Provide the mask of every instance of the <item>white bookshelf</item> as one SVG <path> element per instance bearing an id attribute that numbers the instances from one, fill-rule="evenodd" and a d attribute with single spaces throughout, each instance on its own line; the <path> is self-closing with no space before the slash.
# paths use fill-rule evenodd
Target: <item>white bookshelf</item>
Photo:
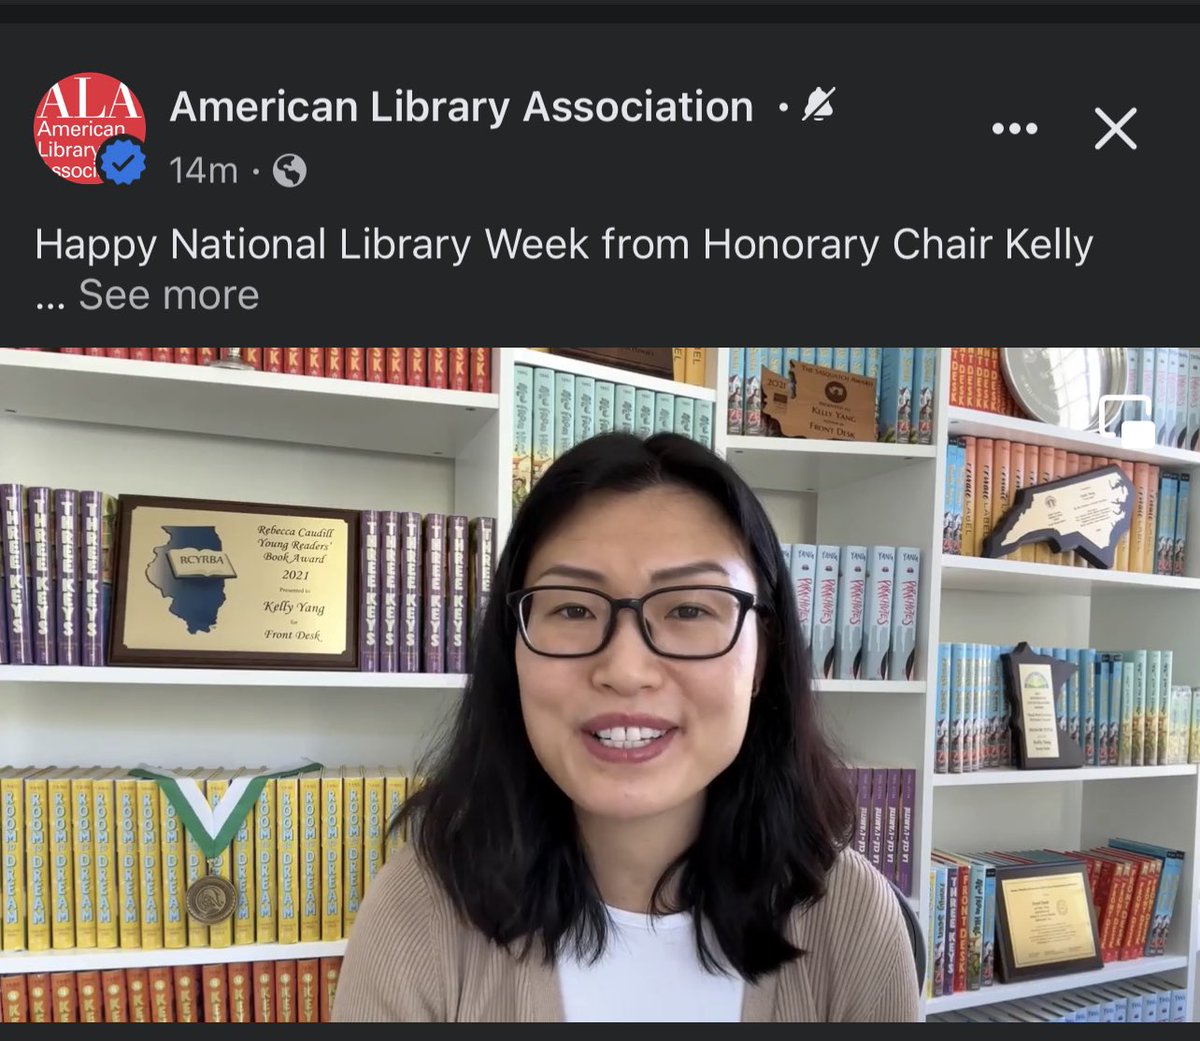
<path id="1" fill-rule="evenodd" d="M 122 968 L 146 968 L 224 964 L 257 961 L 316 959 L 343 956 L 346 946 L 345 941 L 284 944 L 237 945 L 222 947 L 197 947 L 145 949 L 81 949 L 41 952 L 34 954 L 0 954 L 0 975 L 16 974 L 98 971 Z"/>
<path id="2" fill-rule="evenodd" d="M 728 351 L 710 350 L 706 387 L 693 387 L 525 349 L 494 349 L 492 394 L 472 394 L 302 377 L 0 350 L 0 480 L 131 493 L 494 516 L 502 539 L 510 524 L 513 365 L 550 367 L 714 402 L 714 447 L 757 489 L 783 542 L 915 546 L 922 551 L 917 673 L 914 679 L 874 684 L 825 680 L 816 684 L 821 720 L 847 760 L 917 768 L 913 906 L 927 920 L 930 850 L 1092 845 L 1120 833 L 1189 851 L 1166 957 L 1118 963 L 1090 973 L 931 999 L 923 1004 L 927 1014 L 1149 974 L 1170 973 L 1190 981 L 1189 1018 L 1193 1019 L 1200 930 L 1200 881 L 1196 853 L 1200 822 L 1200 779 L 1195 766 L 935 775 L 931 757 L 938 641 L 1029 642 L 1046 646 L 1171 647 L 1179 682 L 1200 683 L 1200 553 L 1192 551 L 1184 579 L 942 556 L 941 532 L 946 440 L 952 433 L 1022 440 L 1200 473 L 1200 455 L 1168 449 L 1125 450 L 1117 441 L 949 407 L 948 356 L 940 369 L 934 444 L 928 446 L 821 442 L 729 436 L 725 420 Z M 4 667 L 0 669 L 0 762 L 75 765 L 282 763 L 305 757 L 331 764 L 381 763 L 410 769 L 455 704 L 463 677 L 254 670 Z M 323 956 L 342 952 L 337 943 L 170 951 L 74 951 L 0 956 L 0 973 Z M 1192 531 L 1200 533 L 1200 495 L 1193 494 Z"/>

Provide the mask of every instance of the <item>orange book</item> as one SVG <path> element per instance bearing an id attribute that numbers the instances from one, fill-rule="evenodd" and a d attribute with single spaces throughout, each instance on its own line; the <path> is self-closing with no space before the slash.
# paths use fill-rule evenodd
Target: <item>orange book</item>
<path id="1" fill-rule="evenodd" d="M 304 359 L 304 348 L 292 347 L 284 348 L 284 373 L 302 375 L 305 370 Z"/>
<path id="2" fill-rule="evenodd" d="M 448 348 L 449 358 L 449 387 L 454 390 L 467 391 L 469 387 L 469 348 Z"/>
<path id="3" fill-rule="evenodd" d="M 195 348 L 174 348 L 174 363 L 179 364 L 196 364 L 195 352 Z"/>
<path id="4" fill-rule="evenodd" d="M 3 1023 L 28 1023 L 28 1004 L 25 977 L 20 975 L 0 977 L 0 993 L 3 997 Z"/>
<path id="5" fill-rule="evenodd" d="M 275 980 L 276 986 L 275 997 L 276 1023 L 295 1023 L 297 1014 L 296 1003 L 296 961 L 284 961 L 275 962 Z"/>
<path id="6" fill-rule="evenodd" d="M 1145 573 L 1144 565 L 1152 539 L 1152 529 L 1148 528 L 1150 468 L 1149 464 L 1142 462 L 1133 463 L 1135 495 L 1130 553 L 1130 570 L 1136 573 Z"/>
<path id="7" fill-rule="evenodd" d="M 324 359 L 324 349 L 317 347 L 304 348 L 304 374 L 311 376 L 324 376 L 325 372 Z"/>
<path id="8" fill-rule="evenodd" d="M 280 373 L 284 372 L 284 348 L 276 347 L 263 348 L 265 355 L 262 366 L 265 371 L 273 373 Z"/>
<path id="9" fill-rule="evenodd" d="M 176 966 L 173 970 L 175 989 L 176 1023 L 200 1023 L 199 1004 L 201 1000 L 200 974 L 196 966 Z"/>
<path id="10" fill-rule="evenodd" d="M 297 1023 L 316 1023 L 320 1021 L 320 987 L 319 964 L 317 959 L 303 959 L 297 961 Z"/>
<path id="11" fill-rule="evenodd" d="M 1148 471 L 1145 549 L 1142 564 L 1142 573 L 1149 574 L 1154 573 L 1154 565 L 1158 512 L 1158 503 L 1161 474 L 1160 466 L 1150 465 Z"/>
<path id="12" fill-rule="evenodd" d="M 967 436 L 963 439 L 965 443 L 963 511 L 961 542 L 961 554 L 967 556 L 975 556 L 978 502 L 977 475 L 977 442 L 975 437 Z"/>
<path id="13" fill-rule="evenodd" d="M 335 996 L 341 968 L 342 959 L 338 957 L 321 958 L 320 965 L 321 984 L 320 1003 L 320 1022 L 331 1022 Z"/>
<path id="14" fill-rule="evenodd" d="M 358 347 L 341 348 L 344 352 L 344 378 L 353 381 L 364 381 L 366 376 L 365 353 L 366 348 Z"/>
<path id="15" fill-rule="evenodd" d="M 104 1021 L 103 1012 L 103 998 L 100 973 L 96 971 L 83 971 L 78 973 L 76 978 L 79 1007 L 79 1023 L 99 1023 Z"/>
<path id="16" fill-rule="evenodd" d="M 228 971 L 229 1023 L 253 1023 L 253 1007 L 251 967 L 249 963 L 229 963 Z"/>
<path id="17" fill-rule="evenodd" d="M 159 348 L 157 347 L 152 349 L 152 357 L 153 361 L 161 363 L 174 363 L 174 348 Z"/>
<path id="18" fill-rule="evenodd" d="M 123 969 L 108 969 L 101 972 L 101 980 L 103 995 L 104 1022 L 113 1023 L 129 1023 L 128 1006 L 125 973 Z"/>
<path id="19" fill-rule="evenodd" d="M 1055 450 L 1049 446 L 1042 446 L 1039 453 L 1038 462 L 1038 484 L 1045 484 L 1055 480 Z M 1049 564 L 1053 562 L 1054 556 L 1049 547 L 1044 541 L 1035 545 L 1035 562 L 1041 564 Z"/>
<path id="20" fill-rule="evenodd" d="M 26 981 L 28 1004 L 28 1023 L 52 1023 L 51 996 L 49 977 L 46 973 L 27 974 Z"/>
<path id="21" fill-rule="evenodd" d="M 229 1022 L 226 968 L 225 964 L 211 964 L 202 966 L 201 979 L 204 994 L 203 1005 L 204 1023 L 225 1023 Z"/>
<path id="22" fill-rule="evenodd" d="M 152 1022 L 151 1006 L 148 973 L 145 968 L 128 968 L 126 972 L 126 988 L 128 1000 L 128 1022 L 133 1023 L 141 1023 Z"/>
<path id="23" fill-rule="evenodd" d="M 1065 457 L 1066 463 L 1066 467 L 1064 476 L 1069 477 L 1077 476 L 1081 471 L 1081 458 L 1078 453 L 1066 452 Z M 1073 551 L 1067 551 L 1061 555 L 1061 563 L 1067 566 L 1076 566 L 1076 560 L 1077 554 Z"/>
<path id="24" fill-rule="evenodd" d="M 263 356 L 264 348 L 254 347 L 243 348 L 243 359 L 253 368 L 257 370 L 263 370 Z"/>
<path id="25" fill-rule="evenodd" d="M 1054 480 L 1059 480 L 1068 476 L 1067 471 L 1068 467 L 1067 460 L 1068 454 L 1065 448 L 1054 448 L 1052 460 Z M 1051 553 L 1051 563 L 1062 565 L 1064 561 L 1064 555 Z"/>
<path id="26" fill-rule="evenodd" d="M 406 349 L 398 347 L 389 347 L 384 349 L 386 357 L 386 382 L 395 385 L 402 385 L 406 383 L 405 361 Z"/>
<path id="27" fill-rule="evenodd" d="M 976 530 L 974 556 L 983 557 L 985 541 L 993 529 L 993 513 L 994 501 L 993 482 L 995 478 L 994 461 L 994 440 L 989 438 L 976 438 L 976 468 L 977 502 L 975 521 Z"/>
<path id="28" fill-rule="evenodd" d="M 469 348 L 471 357 L 470 368 L 469 389 L 474 392 L 491 393 L 491 348 L 483 347 Z"/>
<path id="29" fill-rule="evenodd" d="M 218 348 L 212 347 L 203 347 L 199 348 L 195 348 L 195 363 L 198 365 L 208 365 L 219 358 Z"/>
<path id="30" fill-rule="evenodd" d="M 366 378 L 368 382 L 386 383 L 386 349 L 379 347 L 366 348 Z"/>
<path id="31" fill-rule="evenodd" d="M 448 348 L 440 347 L 426 348 L 426 379 L 428 387 L 443 389 L 449 387 Z"/>
<path id="32" fill-rule="evenodd" d="M 1012 443 L 998 439 L 994 444 L 994 457 L 993 506 L 992 510 L 993 522 L 993 531 L 997 529 L 1013 504 Z"/>
<path id="33" fill-rule="evenodd" d="M 162 966 L 149 968 L 148 977 L 151 1021 L 155 1023 L 174 1023 L 174 997 L 171 968 Z"/>
<path id="34" fill-rule="evenodd" d="M 50 980 L 53 1022 L 73 1023 L 78 1021 L 76 986 L 76 977 L 74 972 L 51 973 Z"/>
<path id="35" fill-rule="evenodd" d="M 341 379 L 345 378 L 345 361 L 344 348 L 324 348 L 324 375 L 328 378 L 334 378 Z"/>
<path id="36" fill-rule="evenodd" d="M 253 969 L 254 1023 L 275 1023 L 274 1006 L 275 976 L 273 963 L 269 961 L 254 962 Z"/>
<path id="37" fill-rule="evenodd" d="M 407 372 L 407 383 L 411 386 L 427 386 L 426 369 L 426 348 L 406 348 Z"/>
<path id="38" fill-rule="evenodd" d="M 1128 571 L 1133 570 L 1131 558 L 1131 547 L 1134 540 L 1134 529 L 1136 525 L 1136 501 L 1137 495 L 1135 484 L 1134 501 L 1130 508 L 1132 509 L 1130 527 L 1118 543 L 1115 560 L 1115 570 Z M 1127 460 L 1112 460 L 1117 464 L 1132 484 L 1135 479 L 1135 464 Z"/>

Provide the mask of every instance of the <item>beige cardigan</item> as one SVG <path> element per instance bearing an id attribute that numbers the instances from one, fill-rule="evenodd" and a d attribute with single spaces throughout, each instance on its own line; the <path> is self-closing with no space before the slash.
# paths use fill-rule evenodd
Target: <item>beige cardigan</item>
<path id="1" fill-rule="evenodd" d="M 408 847 L 387 863 L 370 887 L 356 918 L 339 979 L 333 1014 L 334 1022 L 380 1021 L 553 1022 L 565 1019 L 556 972 L 543 961 L 536 946 L 528 958 L 520 959 L 488 941 L 478 930 L 458 917 L 439 884 L 429 875 Z M 915 1021 L 918 1017 L 918 988 L 908 934 L 892 891 L 869 863 L 854 851 L 844 851 L 832 868 L 826 897 L 812 907 L 794 914 L 790 927 L 791 942 L 808 953 L 745 990 L 742 1021 Z"/>

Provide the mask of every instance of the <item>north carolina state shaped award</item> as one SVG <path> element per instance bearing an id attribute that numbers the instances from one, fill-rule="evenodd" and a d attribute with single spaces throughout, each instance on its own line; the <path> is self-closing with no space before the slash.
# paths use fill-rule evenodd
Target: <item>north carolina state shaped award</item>
<path id="1" fill-rule="evenodd" d="M 1056 706 L 1056 696 L 1069 682 L 1078 667 L 1065 661 L 1033 652 L 1027 643 L 1022 642 L 1010 653 L 1001 655 L 1006 694 L 1010 709 L 1010 725 L 1012 730 L 1016 764 L 1021 769 L 1063 769 L 1083 767 L 1083 753 L 1079 743 L 1071 738 L 1065 727 L 1060 726 Z"/>
<path id="2" fill-rule="evenodd" d="M 1110 569 L 1114 566 L 1117 546 L 1131 526 L 1135 496 L 1134 485 L 1119 466 L 1109 465 L 1094 471 L 1023 489 L 1016 493 L 1013 506 L 1000 520 L 993 531 L 984 541 L 984 557 L 995 558 L 1004 556 L 1025 545 L 1047 541 L 1055 553 L 1075 551 L 1096 568 Z"/>

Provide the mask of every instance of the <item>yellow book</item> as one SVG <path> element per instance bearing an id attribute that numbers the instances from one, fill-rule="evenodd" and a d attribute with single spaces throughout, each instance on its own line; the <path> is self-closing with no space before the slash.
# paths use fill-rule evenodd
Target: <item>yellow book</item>
<path id="1" fill-rule="evenodd" d="M 301 905 L 299 828 L 300 824 L 299 797 L 299 777 L 289 777 L 276 780 L 276 846 L 277 850 L 276 873 L 278 890 L 277 907 L 277 939 L 280 944 L 298 943 L 300 939 L 300 909 Z"/>
<path id="2" fill-rule="evenodd" d="M 233 942 L 237 945 L 246 945 L 255 943 L 255 925 L 256 911 L 255 888 L 254 833 L 254 809 L 246 815 L 235 835 L 232 845 L 232 879 L 236 888 L 237 898 L 233 920 Z"/>
<path id="3" fill-rule="evenodd" d="M 184 831 L 185 871 L 185 882 L 188 887 L 207 874 L 207 863 L 200 846 L 185 827 Z M 209 943 L 209 927 L 188 914 L 187 919 L 187 946 L 192 947 L 207 947 Z M 207 779 L 213 772 L 202 768 L 191 771 L 189 778 L 197 784 L 201 794 L 207 799 L 206 788 Z M 186 911 L 186 888 L 185 890 L 185 913 Z"/>
<path id="4" fill-rule="evenodd" d="M 686 348 L 686 383 L 700 387 L 707 386 L 707 359 L 708 349 L 702 348 Z"/>
<path id="5" fill-rule="evenodd" d="M 173 804 L 160 793 L 160 813 L 163 944 L 166 949 L 182 949 L 188 945 L 188 927 L 186 905 L 187 873 L 185 828 Z"/>
<path id="6" fill-rule="evenodd" d="M 344 836 L 343 848 L 344 866 L 343 893 L 344 912 L 343 917 L 343 932 L 348 936 L 357 914 L 364 892 L 364 838 L 365 828 L 364 805 L 364 781 L 362 768 L 346 767 L 342 769 L 344 808 L 343 812 Z"/>
<path id="7" fill-rule="evenodd" d="M 673 379 L 678 382 L 686 382 L 687 370 L 687 359 L 688 349 L 684 348 L 672 348 L 673 372 Z"/>
<path id="8" fill-rule="evenodd" d="M 119 915 L 117 822 L 115 806 L 114 776 L 120 770 L 108 770 L 93 780 L 93 808 L 92 829 L 94 845 L 95 889 L 97 946 L 101 949 L 116 949 L 119 945 L 118 919 Z"/>
<path id="9" fill-rule="evenodd" d="M 314 772 L 301 776 L 299 781 L 300 845 L 300 942 L 320 941 L 322 928 L 321 811 L 321 777 Z"/>
<path id="10" fill-rule="evenodd" d="M 69 772 L 57 772 L 48 780 L 48 794 L 50 810 L 49 838 L 50 842 L 50 880 L 52 907 L 51 914 L 51 939 L 53 949 L 72 949 L 75 945 L 74 920 L 75 916 L 74 877 L 71 822 L 72 814 L 71 786 Z"/>
<path id="11" fill-rule="evenodd" d="M 226 793 L 229 785 L 229 774 L 218 770 L 206 781 L 206 797 L 210 807 L 215 808 Z M 231 946 L 233 942 L 233 922 L 229 917 L 222 922 L 209 926 L 209 945 L 214 948 L 222 948 Z M 208 873 L 232 881 L 233 877 L 230 849 L 221 850 L 210 866 Z"/>
<path id="12" fill-rule="evenodd" d="M 75 946 L 82 949 L 91 949 L 97 946 L 97 898 L 95 864 L 95 843 L 93 826 L 94 800 L 94 777 L 103 772 L 97 768 L 82 768 L 71 772 L 70 782 L 73 885 L 75 904 Z"/>
<path id="13" fill-rule="evenodd" d="M 392 824 L 407 796 L 407 782 L 405 776 L 397 772 L 389 772 L 385 779 L 386 818 L 385 831 L 385 861 L 405 844 L 404 828 L 392 828 Z"/>
<path id="14" fill-rule="evenodd" d="M 33 772 L 32 768 L 5 768 L 0 774 L 0 893 L 2 897 L 2 917 L 0 921 L 0 949 L 5 951 L 22 950 L 26 947 L 25 861 L 24 778 Z"/>
<path id="15" fill-rule="evenodd" d="M 385 834 L 388 821 L 385 797 L 385 777 L 382 767 L 366 770 L 364 781 L 364 851 L 363 862 L 364 896 L 384 862 L 384 852 Z"/>
<path id="16" fill-rule="evenodd" d="M 141 948 L 141 914 L 138 827 L 138 803 L 137 780 L 123 771 L 114 778 L 116 813 L 117 853 L 117 875 L 119 907 L 119 942 L 122 949 Z"/>
<path id="17" fill-rule="evenodd" d="M 31 951 L 50 950 L 52 937 L 51 925 L 52 901 L 49 859 L 50 854 L 48 777 L 56 772 L 54 767 L 27 775 L 24 784 L 25 806 L 25 832 L 27 904 L 27 949 Z"/>
<path id="18" fill-rule="evenodd" d="M 277 843 L 276 838 L 276 802 L 277 780 L 268 778 L 256 803 L 254 815 L 255 897 L 255 942 L 260 944 L 277 942 L 277 908 L 278 892 L 276 874 Z"/>
<path id="19" fill-rule="evenodd" d="M 343 784 L 339 769 L 334 768 L 323 769 L 320 781 L 321 801 L 320 821 L 321 833 L 320 845 L 321 865 L 321 941 L 332 941 L 343 938 L 343 920 L 344 898 L 342 873 L 344 860 L 343 801 Z"/>
<path id="20" fill-rule="evenodd" d="M 164 947 L 164 934 L 160 831 L 160 790 L 156 781 L 149 779 L 137 779 L 138 816 L 139 885 L 141 912 L 141 947 L 153 951 Z"/>

